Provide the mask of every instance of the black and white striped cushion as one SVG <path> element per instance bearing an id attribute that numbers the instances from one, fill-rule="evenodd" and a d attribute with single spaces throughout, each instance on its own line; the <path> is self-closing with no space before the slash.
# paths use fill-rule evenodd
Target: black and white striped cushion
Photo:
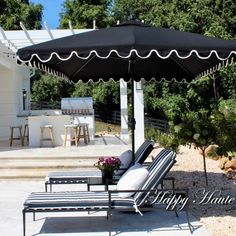
<path id="1" fill-rule="evenodd" d="M 149 173 L 149 175 L 143 186 L 139 189 L 144 190 L 150 190 L 155 188 L 161 181 L 175 162 L 175 159 L 176 155 L 173 151 L 169 151 L 171 152 L 168 152 L 160 158 L 157 159 L 160 161 L 156 161 L 156 165 L 153 166 Z M 145 201 L 149 194 L 150 193 L 145 193 L 139 192 L 134 195 L 134 200 L 136 201 L 137 205 L 138 206 L 143 205 Z"/>
<path id="2" fill-rule="evenodd" d="M 109 199 L 108 192 L 89 192 L 35 192 L 31 193 L 27 199 L 25 200 L 24 205 L 26 209 L 50 209 L 65 208 L 70 209 L 68 208 L 89 209 L 97 208 L 108 209 L 109 204 L 108 203 Z M 111 197 L 112 200 L 111 203 L 112 208 L 132 207 L 134 205 L 134 201 L 132 197 L 124 198 L 119 197 L 117 193 L 113 193 Z"/>
<path id="3" fill-rule="evenodd" d="M 108 192 L 73 192 L 37 192 L 31 193 L 24 203 L 25 210 L 48 210 L 52 211 L 58 209 L 65 209 L 69 210 L 80 209 L 84 209 L 88 210 L 93 209 L 102 209 L 107 210 L 109 206 L 109 197 Z M 169 170 L 175 161 L 176 154 L 172 151 L 168 152 L 163 151 L 161 155 L 157 155 L 154 161 L 152 168 L 150 170 L 148 178 L 144 184 L 141 189 L 144 190 L 149 190 L 154 188 L 161 180 Z M 111 206 L 113 209 L 134 208 L 135 210 L 135 206 L 141 206 L 144 202 L 149 193 L 137 193 L 132 197 L 121 198 L 116 192 L 111 195 Z"/>
<path id="4" fill-rule="evenodd" d="M 143 164 L 146 159 L 153 149 L 154 141 L 150 140 L 145 140 L 143 143 L 138 149 L 135 154 L 135 163 L 138 163 Z"/>

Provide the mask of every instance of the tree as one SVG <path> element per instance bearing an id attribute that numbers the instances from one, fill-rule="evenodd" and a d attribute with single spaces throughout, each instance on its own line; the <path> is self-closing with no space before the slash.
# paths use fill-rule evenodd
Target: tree
<path id="1" fill-rule="evenodd" d="M 22 21 L 28 30 L 29 29 L 41 29 L 41 25 L 43 6 L 40 4 L 36 4 L 30 3 L 26 0 L 20 0 L 22 1 L 14 0 L 1 0 L 0 3 L 0 25 L 6 30 L 17 30 L 21 29 L 20 26 L 20 21 Z"/>
<path id="2" fill-rule="evenodd" d="M 138 19 L 143 20 L 147 23 L 157 26 L 161 26 L 186 31 L 204 34 L 226 38 L 231 38 L 235 37 L 236 7 L 233 0 L 222 1 L 218 0 L 209 1 L 201 0 L 181 0 L 183 1 L 175 0 L 171 1 L 165 0 L 114 0 L 114 17 L 118 20 L 126 20 L 131 15 Z"/>
<path id="3" fill-rule="evenodd" d="M 221 100 L 217 108 L 212 114 L 211 116 L 212 122 L 216 128 L 216 142 L 215 142 L 218 146 L 215 151 L 217 155 L 224 156 L 228 156 L 229 152 L 233 156 L 236 151 L 236 141 L 235 143 L 236 135 L 236 99 L 228 99 L 226 100 Z"/>
<path id="4" fill-rule="evenodd" d="M 93 26 L 93 20 L 96 20 L 96 24 L 98 28 L 102 27 L 106 27 L 112 22 L 112 18 L 110 16 L 109 5 L 110 7 L 111 1 L 109 0 L 98 0 L 94 1 L 76 0 L 65 0 L 62 11 L 60 15 L 60 28 L 68 28 L 69 20 L 72 22 L 74 28 L 92 28 Z"/>
<path id="5" fill-rule="evenodd" d="M 208 185 L 208 182 L 206 170 L 206 159 L 205 161 L 206 156 L 205 151 L 207 147 L 213 143 L 215 143 L 216 133 L 216 127 L 212 124 L 210 116 L 208 110 L 203 110 L 203 109 L 197 112 L 188 112 L 183 114 L 181 118 L 181 122 L 178 123 L 170 122 L 171 130 L 171 132 L 178 141 L 179 139 L 179 143 L 183 145 L 190 144 L 194 144 L 195 147 L 201 149 L 203 158 L 205 178 L 206 180 L 206 185 Z"/>
<path id="6" fill-rule="evenodd" d="M 62 97 L 70 97 L 70 95 L 73 89 L 72 85 L 68 84 L 65 80 L 53 77 L 54 76 L 46 75 L 42 75 L 42 77 L 34 82 L 32 88 L 31 100 L 34 102 L 44 101 L 51 102 L 60 101 Z"/>
<path id="7" fill-rule="evenodd" d="M 89 96 L 93 97 L 93 100 L 95 108 L 103 114 L 104 121 L 107 121 L 106 120 L 108 116 L 111 112 L 113 110 L 119 109 L 120 100 L 120 96 L 119 83 L 112 81 L 108 82 L 101 82 L 97 83 L 91 82 L 87 84 L 81 83 L 76 84 L 74 92 L 73 91 L 72 96 L 76 97 L 85 96 Z"/>

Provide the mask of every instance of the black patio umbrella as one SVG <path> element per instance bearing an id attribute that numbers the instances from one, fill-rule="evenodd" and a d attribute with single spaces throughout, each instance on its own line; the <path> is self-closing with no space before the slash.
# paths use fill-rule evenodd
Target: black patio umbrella
<path id="1" fill-rule="evenodd" d="M 112 27 L 101 29 L 57 39 L 27 47 L 18 50 L 17 55 L 18 62 L 41 69 L 50 73 L 58 75 L 74 83 L 81 81 L 85 82 L 102 80 L 107 82 L 111 79 L 117 81 L 122 78 L 126 81 L 131 81 L 133 90 L 134 81 L 139 81 L 143 78 L 147 81 L 154 79 L 159 81 L 164 79 L 169 81 L 173 80 L 180 81 L 190 81 L 197 78 L 214 72 L 222 67 L 233 63 L 236 58 L 236 42 L 232 41 L 209 37 L 197 34 L 177 31 L 176 30 L 150 26 L 135 20 L 132 20 Z M 135 127 L 134 110 L 134 106 L 132 105 L 131 125 L 132 133 L 132 141 L 133 159 L 134 157 L 134 133 Z M 134 102 L 134 96 L 132 96 L 132 103 Z"/>

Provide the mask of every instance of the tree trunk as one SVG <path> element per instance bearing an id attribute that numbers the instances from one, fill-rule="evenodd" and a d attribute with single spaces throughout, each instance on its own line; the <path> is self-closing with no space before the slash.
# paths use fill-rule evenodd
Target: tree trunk
<path id="1" fill-rule="evenodd" d="M 206 168 L 206 163 L 205 150 L 207 149 L 203 148 L 202 151 L 203 160 L 204 168 L 204 172 L 206 184 L 207 187 L 208 185 L 208 180 Z"/>

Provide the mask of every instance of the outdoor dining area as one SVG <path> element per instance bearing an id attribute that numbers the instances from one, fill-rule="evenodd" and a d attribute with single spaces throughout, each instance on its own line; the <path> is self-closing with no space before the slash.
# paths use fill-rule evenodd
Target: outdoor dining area
<path id="1" fill-rule="evenodd" d="M 15 140 L 20 140 L 21 146 L 27 145 L 30 147 L 45 147 L 49 146 L 53 147 L 58 146 L 64 146 L 64 147 L 73 145 L 78 146 L 80 141 L 85 144 L 89 144 L 90 140 L 94 140 L 95 128 L 95 122 L 93 104 L 91 97 L 83 97 L 81 98 L 63 98 L 61 102 L 61 110 L 33 110 L 29 111 L 29 115 L 20 116 L 20 118 L 24 118 L 24 125 L 10 126 L 10 146 L 12 146 Z"/>

